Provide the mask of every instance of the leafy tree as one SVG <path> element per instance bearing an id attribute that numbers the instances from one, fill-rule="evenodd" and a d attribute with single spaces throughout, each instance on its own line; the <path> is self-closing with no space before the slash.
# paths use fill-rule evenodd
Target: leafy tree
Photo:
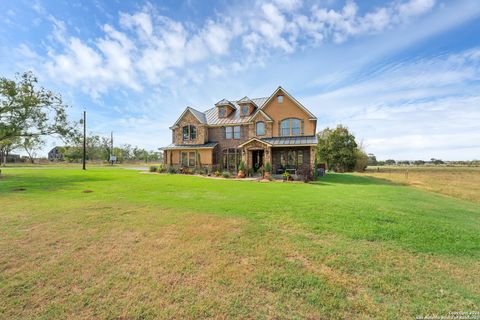
<path id="1" fill-rule="evenodd" d="M 444 161 L 443 161 L 439 159 L 431 158 L 431 162 L 436 165 L 444 164 Z"/>
<path id="2" fill-rule="evenodd" d="M 378 162 L 375 155 L 371 153 L 369 153 L 368 156 L 368 166 L 374 166 L 378 165 Z"/>
<path id="3" fill-rule="evenodd" d="M 396 163 L 396 161 L 392 159 L 389 159 L 385 161 L 385 164 L 388 165 L 395 165 Z"/>
<path id="4" fill-rule="evenodd" d="M 75 130 L 75 126 L 68 122 L 66 112 L 67 107 L 63 102 L 61 96 L 50 91 L 42 87 L 38 87 L 38 79 L 30 72 L 26 72 L 22 74 L 17 74 L 16 80 L 12 80 L 2 77 L 0 79 L 0 142 L 17 138 L 31 137 L 49 135 L 57 135 L 61 137 L 69 137 Z"/>
<path id="5" fill-rule="evenodd" d="M 416 166 L 420 165 L 424 165 L 425 163 L 425 161 L 421 160 L 415 160 L 414 163 L 414 165 L 418 165 Z"/>
<path id="6" fill-rule="evenodd" d="M 367 169 L 368 163 L 370 158 L 369 157 L 363 150 L 357 149 L 354 154 L 355 154 L 355 161 L 356 159 L 355 166 L 355 171 L 365 171 L 366 167 Z"/>
<path id="7" fill-rule="evenodd" d="M 11 151 L 17 148 L 19 143 L 19 139 L 20 138 L 16 137 L 15 138 L 5 139 L 2 141 L 0 141 L 0 162 L 1 162 L 3 166 L 5 166 L 7 161 L 7 158 Z"/>
<path id="8" fill-rule="evenodd" d="M 45 141 L 39 136 L 33 136 L 29 137 L 25 137 L 21 140 L 20 145 L 25 151 L 27 153 L 31 163 L 33 163 L 38 151 L 42 149 L 42 148 L 45 144 Z"/>
<path id="9" fill-rule="evenodd" d="M 347 128 L 339 124 L 335 129 L 326 128 L 318 134 L 317 157 L 320 161 L 326 162 L 328 167 L 336 171 L 349 171 L 354 169 L 356 161 L 356 152 L 358 151 L 357 144 L 353 135 L 349 132 Z"/>

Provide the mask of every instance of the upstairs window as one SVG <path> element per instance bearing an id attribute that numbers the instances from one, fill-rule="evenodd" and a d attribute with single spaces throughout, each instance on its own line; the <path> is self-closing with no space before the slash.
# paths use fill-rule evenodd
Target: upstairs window
<path id="1" fill-rule="evenodd" d="M 293 118 L 288 118 L 281 121 L 279 129 L 279 135 L 282 136 L 297 136 L 304 135 L 304 121 L 299 119 Z"/>
<path id="2" fill-rule="evenodd" d="M 225 138 L 228 139 L 240 139 L 241 137 L 241 127 L 239 126 L 228 126 L 230 127 L 225 127 Z"/>
<path id="3" fill-rule="evenodd" d="M 256 123 L 256 134 L 257 136 L 261 136 L 265 135 L 265 123 L 262 121 L 260 121 Z"/>
<path id="4" fill-rule="evenodd" d="M 219 117 L 225 117 L 226 115 L 226 108 L 224 107 L 220 107 L 219 110 Z"/>
<path id="5" fill-rule="evenodd" d="M 225 127 L 225 134 L 226 132 L 225 138 L 228 139 L 232 139 L 233 137 L 233 127 Z"/>
<path id="6" fill-rule="evenodd" d="M 247 116 L 248 114 L 249 109 L 248 105 L 242 105 L 241 110 L 242 116 Z"/>
<path id="7" fill-rule="evenodd" d="M 291 119 L 291 134 L 295 136 L 296 135 L 300 135 L 301 131 L 301 123 L 299 119 Z"/>
<path id="8" fill-rule="evenodd" d="M 234 129 L 234 139 L 240 139 L 241 131 L 241 127 L 239 126 L 235 126 L 233 127 Z"/>
<path id="9" fill-rule="evenodd" d="M 279 103 L 283 103 L 283 95 L 278 95 L 277 98 L 277 102 Z"/>
<path id="10" fill-rule="evenodd" d="M 183 141 L 195 140 L 197 136 L 196 127 L 192 125 L 187 125 L 182 128 L 182 135 Z"/>
<path id="11" fill-rule="evenodd" d="M 281 122 L 281 136 L 289 136 L 290 134 L 290 119 L 286 119 Z"/>

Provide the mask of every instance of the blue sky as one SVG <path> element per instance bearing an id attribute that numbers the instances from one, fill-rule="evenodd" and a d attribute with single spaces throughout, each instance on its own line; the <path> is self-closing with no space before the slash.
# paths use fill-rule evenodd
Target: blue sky
<path id="1" fill-rule="evenodd" d="M 169 128 L 187 105 L 205 111 L 221 98 L 234 99 L 269 96 L 280 84 L 319 117 L 318 129 L 342 123 L 349 127 L 362 142 L 365 149 L 381 159 L 471 159 L 480 159 L 480 0 L 441 1 L 437 0 L 347 1 L 272 0 L 268 1 L 206 1 L 202 0 L 149 2 L 127 1 L 17 1 L 0 1 L 0 75 L 12 78 L 16 72 L 34 70 L 43 85 L 61 93 L 71 108 L 69 113 L 73 119 L 79 119 L 85 107 L 89 116 L 89 131 L 106 136 L 113 129 L 118 143 L 128 143 L 154 150 L 171 142 Z M 56 142 L 50 140 L 47 149 Z"/>

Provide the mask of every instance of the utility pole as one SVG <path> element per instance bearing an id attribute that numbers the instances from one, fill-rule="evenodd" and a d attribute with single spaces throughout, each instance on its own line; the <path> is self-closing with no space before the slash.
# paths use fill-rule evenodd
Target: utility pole
<path id="1" fill-rule="evenodd" d="M 84 111 L 83 114 L 83 170 L 86 170 L 86 111 Z"/>
<path id="2" fill-rule="evenodd" d="M 113 165 L 113 158 L 112 156 L 114 155 L 113 150 L 113 131 L 111 131 L 111 142 L 110 151 L 111 149 L 110 160 L 112 167 Z"/>

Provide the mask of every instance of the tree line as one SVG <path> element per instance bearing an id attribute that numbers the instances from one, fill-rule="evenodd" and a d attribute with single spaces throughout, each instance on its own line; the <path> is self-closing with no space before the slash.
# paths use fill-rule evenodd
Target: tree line
<path id="1" fill-rule="evenodd" d="M 89 134 L 86 139 L 86 160 L 93 161 L 109 161 L 111 155 L 115 156 L 117 162 L 132 161 L 161 161 L 163 154 L 158 151 L 151 151 L 135 146 L 128 144 L 124 144 L 120 146 L 112 148 L 110 138 Z M 77 137 L 72 144 L 60 147 L 58 151 L 62 154 L 65 161 L 74 162 L 81 162 L 83 155 L 83 137 Z"/>
<path id="2" fill-rule="evenodd" d="M 69 120 L 66 110 L 71 107 L 64 103 L 60 94 L 55 93 L 39 85 L 37 77 L 31 72 L 26 72 L 22 74 L 16 74 L 15 80 L 0 76 L 0 162 L 5 163 L 8 155 L 17 149 L 25 152 L 32 163 L 39 153 L 45 146 L 45 136 L 60 138 L 64 145 L 59 150 L 67 161 L 81 161 L 83 154 L 83 148 L 82 134 L 78 122 Z M 120 162 L 129 160 L 146 161 L 157 161 L 161 159 L 161 152 L 150 151 L 126 144 L 110 149 L 110 139 L 96 135 L 90 135 L 86 140 L 86 155 L 88 160 L 101 160 L 108 161 L 111 155 L 115 155 Z"/>

